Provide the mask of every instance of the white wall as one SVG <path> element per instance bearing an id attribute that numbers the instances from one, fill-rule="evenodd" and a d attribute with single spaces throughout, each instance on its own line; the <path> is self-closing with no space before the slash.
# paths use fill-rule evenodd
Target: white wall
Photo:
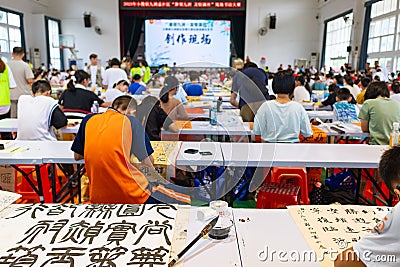
<path id="1" fill-rule="evenodd" d="M 320 52 L 319 37 L 319 24 L 316 18 L 318 11 L 317 7 L 318 3 L 317 0 L 287 0 L 283 1 L 279 0 L 247 0 L 245 56 L 249 56 L 251 60 L 258 64 L 261 57 L 266 57 L 267 63 L 271 71 L 275 71 L 279 64 L 283 64 L 285 66 L 289 64 L 294 65 L 294 59 L 306 58 L 304 59 L 310 59 L 311 52 Z M 258 29 L 263 26 L 269 27 L 268 17 L 270 13 L 276 13 L 277 21 L 275 30 L 269 29 L 267 34 L 264 36 L 258 36 Z"/>
<path id="2" fill-rule="evenodd" d="M 75 34 L 76 44 L 76 50 L 78 50 L 78 58 L 82 58 L 85 62 L 89 62 L 89 54 L 94 53 L 99 54 L 99 60 L 100 58 L 103 66 L 108 59 L 115 57 L 120 58 L 120 43 L 119 24 L 118 1 L 114 0 L 55 0 L 51 0 L 48 11 L 51 14 L 62 21 L 62 34 Z M 83 15 L 85 11 L 91 12 L 91 16 L 92 28 L 84 28 Z M 102 35 L 95 33 L 94 28 L 97 24 L 102 30 Z M 65 66 L 67 66 L 67 60 L 71 55 L 70 51 L 65 51 Z"/>

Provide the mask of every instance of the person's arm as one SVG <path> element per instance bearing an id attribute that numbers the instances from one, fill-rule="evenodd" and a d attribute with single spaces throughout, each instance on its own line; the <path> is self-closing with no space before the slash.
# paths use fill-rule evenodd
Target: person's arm
<path id="1" fill-rule="evenodd" d="M 176 106 L 178 118 L 180 120 L 189 120 L 189 117 L 182 103 L 180 103 L 180 104 Z"/>
<path id="2" fill-rule="evenodd" d="M 178 133 L 179 131 L 179 129 L 175 123 L 171 123 L 167 129 L 169 132 Z"/>
<path id="3" fill-rule="evenodd" d="M 102 102 L 104 103 L 100 104 L 100 108 L 101 107 L 107 108 L 111 106 L 112 102 Z"/>
<path id="4" fill-rule="evenodd" d="M 79 153 L 74 152 L 74 159 L 77 161 L 84 159 L 83 155 L 77 154 Z"/>
<path id="5" fill-rule="evenodd" d="M 369 118 L 370 120 L 369 111 L 369 101 L 367 100 L 363 105 L 359 113 L 358 117 L 360 120 L 361 124 L 361 128 L 363 132 L 369 132 Z"/>
<path id="6" fill-rule="evenodd" d="M 151 156 L 152 155 L 154 151 L 152 147 L 149 139 L 145 131 L 145 130 L 141 124 L 135 117 L 129 116 L 128 117 L 131 123 L 132 131 L 132 135 L 131 154 L 132 154 L 141 162 L 147 165 L 150 163 L 151 166 L 153 161 Z"/>
<path id="7" fill-rule="evenodd" d="M 353 250 L 352 246 L 351 248 L 345 250 L 340 254 L 339 254 L 334 263 L 334 267 L 365 267 L 364 263 L 358 258 L 357 253 Z"/>
<path id="8" fill-rule="evenodd" d="M 26 64 L 25 69 L 25 74 L 26 80 L 29 85 L 33 85 L 32 84 L 34 81 L 34 75 L 31 69 L 28 64 Z"/>
<path id="9" fill-rule="evenodd" d="M 359 120 L 361 121 L 361 128 L 363 132 L 369 132 L 369 121 L 363 119 Z"/>
<path id="10" fill-rule="evenodd" d="M 78 131 L 72 144 L 71 149 L 74 153 L 74 156 L 75 160 L 80 160 L 84 158 L 84 154 L 85 134 L 85 129 L 87 121 L 93 116 L 94 116 L 94 114 L 90 114 L 86 116 L 85 117 L 81 123 Z"/>
<path id="11" fill-rule="evenodd" d="M 169 132 L 178 133 L 179 131 L 179 129 L 176 125 L 171 119 L 165 112 L 162 108 L 155 107 L 158 108 L 158 112 L 157 116 L 159 125 Z"/>
<path id="12" fill-rule="evenodd" d="M 239 107 L 239 104 L 236 99 L 237 99 L 237 93 L 235 92 L 231 92 L 230 100 L 230 104 L 237 108 Z"/>
<path id="13" fill-rule="evenodd" d="M 300 127 L 300 131 L 303 137 L 307 138 L 312 136 L 313 134 L 313 133 L 309 119 L 308 115 L 304 108 L 300 105 L 299 104 L 299 108 L 301 113 L 301 119 L 302 119 Z"/>
<path id="14" fill-rule="evenodd" d="M 57 106 L 54 110 L 52 114 L 51 119 L 50 125 L 57 129 L 67 126 L 68 122 L 67 118 L 60 108 Z"/>

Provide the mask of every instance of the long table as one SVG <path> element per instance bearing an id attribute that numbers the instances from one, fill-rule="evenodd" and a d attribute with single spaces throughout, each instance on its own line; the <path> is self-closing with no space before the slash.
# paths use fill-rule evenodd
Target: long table
<path id="1" fill-rule="evenodd" d="M 4 119 L 0 120 L 0 132 L 17 132 L 18 130 L 18 119 Z M 62 128 L 62 132 L 65 133 L 77 133 L 79 128 L 79 124 L 72 126 L 70 126 Z"/>

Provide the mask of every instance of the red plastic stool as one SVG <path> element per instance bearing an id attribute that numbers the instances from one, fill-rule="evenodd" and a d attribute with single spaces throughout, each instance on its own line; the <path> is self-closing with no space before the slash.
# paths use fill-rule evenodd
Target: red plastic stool
<path id="1" fill-rule="evenodd" d="M 22 195 L 22 201 L 35 202 L 41 202 L 38 195 L 27 181 L 22 175 L 19 171 L 15 170 L 15 192 Z M 39 167 L 40 171 L 40 175 L 42 183 L 44 202 L 47 203 L 53 203 L 51 180 L 49 176 L 50 168 L 52 167 L 51 164 L 44 164 Z M 30 180 L 36 187 L 38 186 L 36 174 L 35 166 L 31 165 L 16 165 L 21 171 L 28 176 Z M 60 187 L 58 183 L 56 183 L 56 190 L 59 190 Z"/>
<path id="2" fill-rule="evenodd" d="M 308 186 L 307 173 L 306 168 L 292 167 L 273 167 L 271 173 L 271 182 L 279 183 L 284 184 L 291 184 L 295 185 L 300 186 L 301 200 L 302 204 L 309 204 L 308 191 Z"/>
<path id="3" fill-rule="evenodd" d="M 290 184 L 268 183 L 264 183 L 262 187 L 259 190 L 256 204 L 256 208 L 261 209 L 268 209 L 285 208 L 290 205 L 296 205 L 300 204 L 300 187 L 295 185 Z"/>

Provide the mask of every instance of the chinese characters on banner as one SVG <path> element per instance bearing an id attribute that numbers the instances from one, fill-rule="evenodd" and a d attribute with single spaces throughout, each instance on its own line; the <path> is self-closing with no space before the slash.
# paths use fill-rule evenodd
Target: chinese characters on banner
<path id="1" fill-rule="evenodd" d="M 387 207 L 375 207 L 348 205 L 339 205 L 317 206 L 309 205 L 311 206 L 289 206 L 288 210 L 312 250 L 316 252 L 318 259 L 323 259 L 321 266 L 333 266 L 330 255 L 336 256 L 342 251 L 352 246 L 363 236 L 374 228 L 391 209 Z M 325 257 L 321 256 L 325 253 Z"/>
<path id="2" fill-rule="evenodd" d="M 12 206 L 3 211 L 0 216 L 0 266 L 74 266 L 78 267 L 87 266 L 94 267 L 117 266 L 167 266 L 177 210 L 177 206 L 167 204 L 151 205 L 114 204 L 110 205 L 89 205 L 38 204 L 28 205 Z"/>

